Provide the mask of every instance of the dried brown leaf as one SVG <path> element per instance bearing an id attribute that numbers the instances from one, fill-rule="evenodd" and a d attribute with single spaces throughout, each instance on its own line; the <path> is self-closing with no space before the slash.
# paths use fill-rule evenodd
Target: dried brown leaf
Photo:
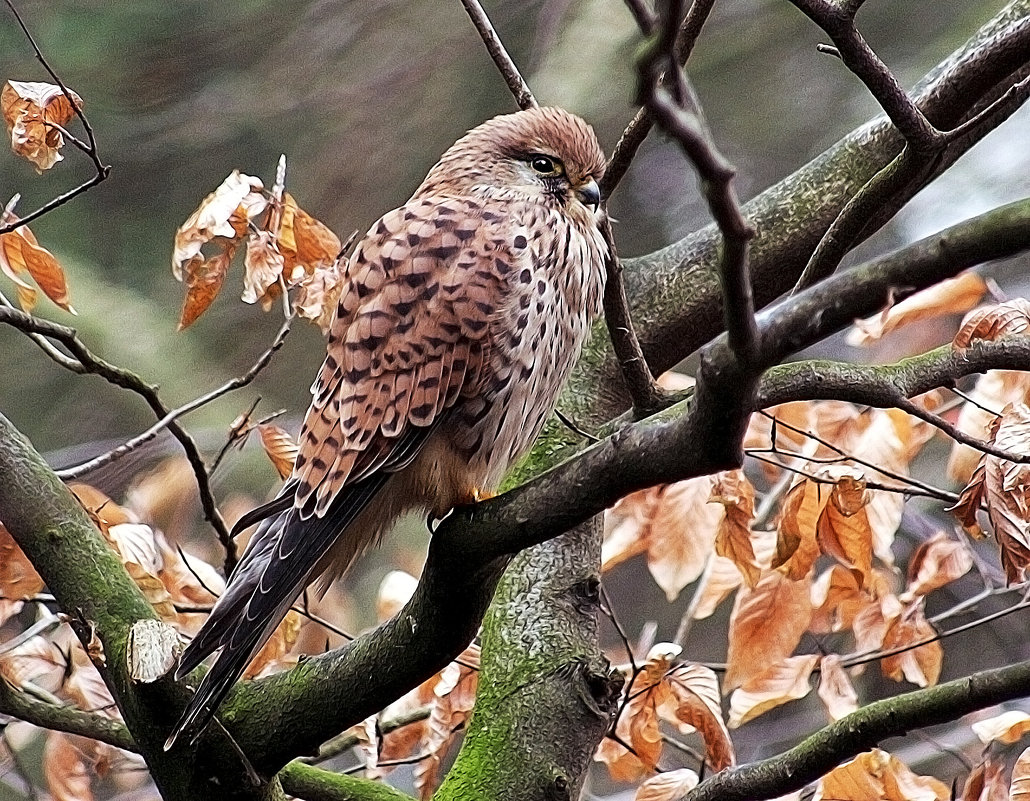
<path id="1" fill-rule="evenodd" d="M 59 152 L 65 140 L 60 130 L 53 126 L 65 126 L 75 114 L 75 109 L 60 87 L 49 83 L 8 81 L 0 92 L 0 110 L 11 138 L 12 150 L 35 164 L 38 172 L 49 169 L 64 157 Z M 82 100 L 76 93 L 69 91 L 77 107 L 82 108 Z"/>
<path id="2" fill-rule="evenodd" d="M 777 536 L 776 549 L 772 564 L 772 568 L 781 568 L 790 579 L 799 580 L 807 575 L 819 554 L 819 547 L 816 537 L 819 518 L 830 496 L 830 488 L 820 482 L 804 479 L 791 488 L 784 499 L 777 523 Z"/>
<path id="3" fill-rule="evenodd" d="M 971 569 L 973 562 L 971 553 L 967 544 L 951 539 L 945 532 L 940 532 L 931 538 L 921 543 L 909 560 L 908 571 L 907 590 L 901 599 L 908 600 L 916 596 L 923 596 L 956 580 Z"/>
<path id="4" fill-rule="evenodd" d="M 884 658 L 881 662 L 883 674 L 896 681 L 906 680 L 921 687 L 935 684 L 939 678 L 943 657 L 943 648 L 938 640 Z M 930 623 L 926 620 L 923 607 L 924 599 L 920 597 L 906 606 L 900 614 L 888 623 L 883 642 L 883 649 L 888 650 L 910 646 L 935 636 L 936 632 Z"/>
<path id="5" fill-rule="evenodd" d="M 854 572 L 836 564 L 823 571 L 812 584 L 811 598 L 814 611 L 809 627 L 812 632 L 820 634 L 842 631 L 851 628 L 856 615 L 870 602 L 870 596 L 859 587 L 857 578 Z"/>
<path id="6" fill-rule="evenodd" d="M 283 199 L 282 218 L 278 234 L 279 248 L 284 258 L 284 274 L 289 283 L 296 283 L 303 274 L 309 275 L 332 266 L 341 252 L 341 241 L 327 226 L 298 207 L 294 198 L 286 192 Z"/>
<path id="7" fill-rule="evenodd" d="M 81 746 L 91 741 L 60 732 L 50 731 L 47 735 L 44 747 L 42 764 L 44 777 L 50 794 L 55 801 L 93 801 L 94 797 L 92 787 L 93 772 L 90 767 L 91 760 L 83 751 Z"/>
<path id="8" fill-rule="evenodd" d="M 30 599 L 43 589 L 44 582 L 23 552 L 15 542 L 6 528 L 0 522 L 0 595 L 9 600 Z"/>
<path id="9" fill-rule="evenodd" d="M 688 768 L 680 768 L 662 773 L 652 777 L 643 782 L 634 795 L 634 801 L 674 801 L 683 797 L 699 783 L 699 777 L 696 772 Z"/>
<path id="10" fill-rule="evenodd" d="M 858 706 L 858 697 L 853 685 L 842 665 L 841 656 L 834 654 L 827 654 L 820 659 L 820 678 L 817 690 L 818 694 L 824 705 L 831 721 L 835 721 L 857 710 Z"/>
<path id="11" fill-rule="evenodd" d="M 693 619 L 703 619 L 709 617 L 726 597 L 741 585 L 743 578 L 741 572 L 731 560 L 714 554 L 700 580 L 700 585 L 696 591 L 698 595 L 698 601 L 693 613 Z"/>
<path id="12" fill-rule="evenodd" d="M 734 750 L 722 714 L 718 681 L 716 674 L 705 666 L 694 664 L 685 664 L 671 668 L 662 679 L 671 690 L 672 699 L 659 708 L 659 714 L 685 731 L 683 725 L 699 732 L 705 744 L 706 761 L 713 771 L 719 771 L 735 764 Z"/>
<path id="13" fill-rule="evenodd" d="M 963 404 L 955 424 L 958 429 L 967 435 L 981 439 L 988 437 L 997 414 L 991 411 L 999 412 L 1010 404 L 1026 403 L 1030 395 L 1030 373 L 1021 371 L 991 370 L 978 378 L 975 386 L 969 394 L 970 401 Z M 952 446 L 947 469 L 948 478 L 966 485 L 983 452 L 955 441 Z"/>
<path id="14" fill-rule="evenodd" d="M 917 293 L 894 305 L 888 306 L 879 316 L 855 321 L 855 327 L 847 334 L 847 344 L 854 346 L 866 346 L 880 339 L 886 334 L 911 323 L 920 322 L 942 316 L 962 314 L 973 308 L 987 291 L 986 283 L 976 272 L 967 271 L 955 277 L 941 282 Z"/>
<path id="15" fill-rule="evenodd" d="M 776 661 L 757 674 L 752 676 L 731 694 L 730 704 L 729 727 L 736 728 L 770 710 L 790 701 L 800 699 L 812 690 L 809 682 L 812 672 L 819 660 L 819 654 L 809 654 L 790 657 Z"/>
<path id="16" fill-rule="evenodd" d="M 1030 801 L 1030 748 L 1026 748 L 1018 757 L 1013 767 L 1009 797 L 1011 801 Z"/>
<path id="17" fill-rule="evenodd" d="M 215 191 L 209 194 L 176 232 L 172 260 L 172 272 L 180 282 L 184 278 L 183 267 L 200 254 L 203 246 L 217 238 L 224 240 L 219 251 L 224 250 L 226 242 L 238 241 L 246 233 L 248 222 L 252 221 L 263 212 L 267 205 L 267 201 L 262 193 L 263 185 L 259 178 L 242 174 L 235 169 Z"/>
<path id="18" fill-rule="evenodd" d="M 725 510 L 723 519 L 719 525 L 715 540 L 715 553 L 734 562 L 748 586 L 753 588 L 759 579 L 761 570 L 757 563 L 751 539 L 751 524 L 755 516 L 754 505 L 755 495 L 754 488 L 740 469 L 719 474 L 712 489 L 710 502 L 723 504 Z"/>
<path id="19" fill-rule="evenodd" d="M 812 613 L 810 594 L 810 583 L 806 580 L 793 581 L 778 571 L 770 571 L 765 574 L 753 590 L 741 588 L 738 593 L 730 620 L 728 639 L 727 671 L 724 681 L 726 689 L 733 689 L 761 673 L 771 664 L 778 663 L 791 654 L 808 626 Z"/>
<path id="20" fill-rule="evenodd" d="M 299 448 L 292 436 L 282 428 L 271 424 L 259 424 L 257 427 L 265 453 L 273 463 L 281 478 L 288 478 L 292 473 L 294 464 Z"/>
<path id="21" fill-rule="evenodd" d="M 859 475 L 852 474 L 839 476 L 819 517 L 817 528 L 817 540 L 822 551 L 838 560 L 841 564 L 853 571 L 860 589 L 871 574 L 872 564 L 872 531 L 866 511 L 868 500 L 864 479 Z"/>
<path id="22" fill-rule="evenodd" d="M 971 728 L 980 740 L 985 745 L 995 741 L 1005 744 L 1013 744 L 1017 742 L 1030 732 L 1030 714 L 1016 710 L 1010 710 L 999 715 L 973 723 Z"/>
<path id="23" fill-rule="evenodd" d="M 949 801 L 950 789 L 936 778 L 916 775 L 896 757 L 875 748 L 836 768 L 820 780 L 813 801 Z"/>
<path id="24" fill-rule="evenodd" d="M 960 797 L 961 801 L 1009 801 L 1009 787 L 1004 766 L 1001 762 L 988 756 L 975 767 L 966 780 Z"/>
<path id="25" fill-rule="evenodd" d="M 1016 298 L 976 310 L 967 316 L 953 341 L 953 347 L 957 349 L 969 347 L 973 341 L 979 339 L 992 341 L 1007 336 L 1023 334 L 1030 325 L 1030 301 L 1023 298 Z"/>
<path id="26" fill-rule="evenodd" d="M 670 601 L 675 600 L 681 590 L 701 574 L 711 552 L 717 531 L 724 514 L 722 505 L 710 502 L 714 480 L 710 475 L 634 493 L 621 501 L 609 514 L 610 527 L 602 551 L 602 568 L 607 569 L 637 553 L 646 552 L 649 570 Z"/>
<path id="27" fill-rule="evenodd" d="M 284 258 L 278 247 L 275 235 L 267 231 L 252 231 L 248 237 L 245 262 L 244 291 L 241 298 L 245 303 L 252 304 L 258 302 L 267 310 L 280 293 L 279 280 L 283 276 Z"/>
<path id="28" fill-rule="evenodd" d="M 27 226 L 22 226 L 16 230 L 0 235 L 0 270 L 16 284 L 20 304 L 25 311 L 32 311 L 35 305 L 36 290 L 21 277 L 25 275 L 30 276 L 49 299 L 61 308 L 74 314 L 74 310 L 70 305 L 67 281 L 63 270 L 54 255 L 41 246 Z M 11 222 L 17 220 L 11 215 L 5 214 L 0 217 L 0 222 Z"/>

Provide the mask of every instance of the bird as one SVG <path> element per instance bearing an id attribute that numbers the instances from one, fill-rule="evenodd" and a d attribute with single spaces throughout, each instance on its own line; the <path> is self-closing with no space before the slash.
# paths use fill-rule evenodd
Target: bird
<path id="1" fill-rule="evenodd" d="M 377 220 L 347 259 L 336 317 L 329 330 L 326 357 L 311 388 L 312 400 L 302 424 L 294 470 L 275 498 L 244 516 L 233 530 L 260 523 L 205 624 L 183 652 L 174 677 L 181 680 L 213 652 L 220 652 L 164 745 L 167 751 L 180 739 L 195 742 L 246 667 L 307 585 L 317 580 L 324 591 L 404 513 L 415 509 L 439 520 L 455 507 L 493 494 L 509 468 L 529 450 L 556 403 L 593 322 L 601 312 L 609 248 L 602 229 L 605 214 L 599 187 L 606 161 L 593 129 L 579 117 L 558 107 L 538 107 L 494 117 L 467 132 L 443 154 L 408 201 Z"/>

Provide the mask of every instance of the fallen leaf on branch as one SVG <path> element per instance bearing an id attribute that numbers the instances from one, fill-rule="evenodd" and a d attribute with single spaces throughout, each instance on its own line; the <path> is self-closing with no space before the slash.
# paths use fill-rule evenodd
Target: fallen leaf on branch
<path id="1" fill-rule="evenodd" d="M 65 126 L 75 115 L 75 108 L 59 86 L 42 82 L 7 81 L 0 93 L 0 109 L 11 138 L 12 150 L 35 164 L 38 173 L 49 169 L 64 157 L 59 152 L 64 143 L 64 138 L 57 126 Z M 69 91 L 75 105 L 81 109 L 83 101 L 76 93 Z"/>

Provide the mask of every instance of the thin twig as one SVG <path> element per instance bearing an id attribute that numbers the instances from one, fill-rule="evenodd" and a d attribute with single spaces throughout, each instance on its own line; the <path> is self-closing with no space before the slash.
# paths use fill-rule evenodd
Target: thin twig
<path id="1" fill-rule="evenodd" d="M 61 90 L 81 122 L 88 138 L 88 146 L 83 147 L 81 142 L 73 137 L 72 141 L 89 156 L 97 171 L 95 175 L 80 185 L 54 198 L 40 207 L 15 221 L 0 226 L 0 234 L 8 233 L 36 219 L 67 202 L 105 180 L 111 172 L 111 165 L 105 165 L 100 158 L 94 133 L 91 125 L 70 91 L 56 72 L 50 65 L 31 34 L 12 0 L 4 0 L 33 50 L 37 59 Z"/>
<path id="2" fill-rule="evenodd" d="M 64 480 L 76 479 L 92 471 L 109 464 L 126 455 L 152 439 L 178 419 L 231 392 L 246 386 L 252 382 L 268 364 L 273 356 L 283 345 L 290 330 L 292 320 L 287 318 L 270 347 L 264 352 L 244 375 L 232 379 L 221 386 L 167 413 L 147 430 L 117 447 L 88 461 L 55 472 Z"/>
<path id="3" fill-rule="evenodd" d="M 899 409 L 933 426 L 961 444 L 966 445 L 986 454 L 1008 461 L 1021 464 L 1030 464 L 1030 454 L 1017 453 L 1000 448 L 990 443 L 968 434 L 938 415 L 923 408 L 906 398 L 899 398 L 894 405 Z"/>
<path id="4" fill-rule="evenodd" d="M 494 62 L 513 95 L 520 109 L 525 110 L 539 107 L 529 87 L 505 48 L 485 11 L 477 0 L 460 0 L 466 10 Z"/>
<path id="5" fill-rule="evenodd" d="M 92 353 L 78 338 L 74 329 L 32 316 L 16 309 L 0 306 L 0 324 L 7 324 L 27 334 L 39 334 L 61 343 L 81 365 L 84 373 L 99 375 L 110 383 L 133 392 L 142 397 L 159 419 L 168 415 L 170 411 L 161 400 L 156 388 L 142 380 L 138 375 L 109 363 Z M 168 430 L 180 443 L 193 470 L 206 520 L 212 525 L 226 553 L 226 571 L 230 572 L 236 561 L 236 547 L 215 502 L 205 463 L 195 442 L 190 434 L 174 421 L 167 425 Z"/>
<path id="6" fill-rule="evenodd" d="M 625 175 L 638 150 L 653 126 L 653 120 L 647 109 L 642 107 L 627 125 L 614 148 L 601 184 L 602 196 L 606 198 L 610 197 Z M 681 66 L 685 66 L 714 4 L 715 0 L 694 0 L 685 17 L 676 41 L 677 60 Z M 652 32 L 641 25 L 642 32 L 649 37 Z"/>
<path id="7" fill-rule="evenodd" d="M 632 401 L 634 416 L 640 420 L 667 406 L 665 394 L 656 381 L 648 366 L 633 325 L 622 275 L 622 267 L 612 234 L 610 221 L 606 216 L 601 227 L 602 234 L 608 245 L 609 252 L 606 261 L 607 278 L 603 300 L 605 320 L 616 357 Z"/>

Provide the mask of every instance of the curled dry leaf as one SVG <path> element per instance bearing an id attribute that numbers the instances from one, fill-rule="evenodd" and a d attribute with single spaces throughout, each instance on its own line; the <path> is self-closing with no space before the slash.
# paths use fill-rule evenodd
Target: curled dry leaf
<path id="1" fill-rule="evenodd" d="M 344 282 L 341 272 L 342 261 L 338 260 L 327 267 L 315 270 L 304 278 L 298 286 L 298 293 L 294 304 L 294 308 L 298 316 L 312 321 L 319 326 L 324 335 L 328 333 L 335 316 Z"/>
<path id="2" fill-rule="evenodd" d="M 643 782 L 634 795 L 634 801 L 675 801 L 683 797 L 699 783 L 699 777 L 696 772 L 688 768 L 680 768 L 656 775 Z"/>
<path id="3" fill-rule="evenodd" d="M 888 650 L 907 648 L 900 653 L 885 657 L 881 662 L 883 674 L 896 681 L 906 680 L 921 687 L 937 684 L 943 660 L 943 648 L 938 640 L 914 647 L 908 647 L 934 637 L 938 634 L 924 616 L 924 598 L 919 598 L 906 606 L 900 614 L 888 623 L 883 640 L 883 649 Z"/>
<path id="4" fill-rule="evenodd" d="M 699 620 L 709 617 L 726 597 L 741 585 L 743 578 L 741 572 L 731 560 L 714 554 L 701 578 L 701 585 L 698 589 L 698 601 L 692 617 Z"/>
<path id="5" fill-rule="evenodd" d="M 49 688 L 58 686 L 65 675 L 68 660 L 55 643 L 45 637 L 38 635 L 12 649 L 7 649 L 0 656 L 0 680 L 5 680 L 16 687 L 20 687 L 29 682 Z"/>
<path id="6" fill-rule="evenodd" d="M 52 253 L 40 246 L 37 239 L 26 225 L 0 236 L 0 270 L 15 283 L 19 305 L 29 313 L 35 308 L 37 294 L 36 289 L 21 276 L 29 276 L 50 300 L 66 311 L 75 314 L 75 310 L 70 306 L 68 285 L 63 269 Z M 6 212 L 0 216 L 0 222 L 7 223 L 14 222 L 17 218 Z"/>
<path id="7" fill-rule="evenodd" d="M 735 728 L 787 702 L 805 697 L 811 690 L 810 681 L 811 673 L 820 659 L 816 653 L 785 658 L 767 667 L 760 673 L 751 677 L 732 693 L 730 700 L 729 728 Z"/>
<path id="8" fill-rule="evenodd" d="M 961 801 L 1009 801 L 1009 784 L 1007 780 L 1005 767 L 1002 762 L 988 756 L 972 770 L 965 783 L 960 797 Z"/>
<path id="9" fill-rule="evenodd" d="M 65 140 L 57 126 L 64 126 L 75 116 L 75 108 L 59 86 L 42 82 L 7 81 L 0 92 L 0 108 L 11 139 L 12 150 L 35 164 L 39 174 L 52 167 L 64 157 L 59 152 Z M 82 108 L 82 100 L 77 94 L 68 90 L 76 106 Z"/>
<path id="10" fill-rule="evenodd" d="M 970 727 L 984 745 L 995 741 L 1005 744 L 1013 744 L 1017 742 L 1030 732 L 1030 714 L 1016 710 L 1010 710 L 999 715 L 975 722 Z"/>
<path id="11" fill-rule="evenodd" d="M 284 274 L 289 282 L 294 283 L 300 280 L 302 274 L 309 275 L 332 268 L 341 251 L 341 242 L 329 227 L 310 215 L 298 206 L 295 200 L 288 192 L 284 194 L 282 216 L 278 234 L 278 244 L 284 260 Z"/>
<path id="12" fill-rule="evenodd" d="M 0 595 L 9 600 L 30 599 L 43 589 L 44 582 L 5 527 L 0 522 Z"/>
<path id="13" fill-rule="evenodd" d="M 1019 464 L 985 453 L 952 510 L 968 532 L 975 536 L 980 532 L 976 514 L 982 502 L 986 505 L 987 513 L 1000 548 L 1001 560 L 1009 584 L 1021 582 L 1030 561 L 1030 465 Z M 992 426 L 990 443 L 998 448 L 1015 453 L 1030 453 L 1030 408 L 1020 404 L 1007 407 Z"/>
<path id="14" fill-rule="evenodd" d="M 871 574 L 872 564 L 872 532 L 866 510 L 868 499 L 864 478 L 859 474 L 846 474 L 839 477 L 819 518 L 817 529 L 817 540 L 822 551 L 838 560 L 841 564 L 853 571 L 860 589 Z"/>
<path id="15" fill-rule="evenodd" d="M 857 710 L 858 706 L 858 698 L 852 682 L 843 667 L 840 656 L 836 654 L 827 654 L 821 658 L 819 663 L 820 669 L 820 677 L 817 692 L 825 707 L 831 721 L 835 721 Z"/>
<path id="16" fill-rule="evenodd" d="M 740 588 L 730 619 L 728 639 L 727 670 L 724 681 L 727 690 L 739 687 L 750 679 L 763 673 L 769 665 L 780 662 L 792 653 L 806 630 L 812 615 L 809 580 L 805 579 L 793 581 L 778 570 L 765 573 L 754 589 Z"/>
<path id="17" fill-rule="evenodd" d="M 823 571 L 812 584 L 811 600 L 813 608 L 813 616 L 808 629 L 814 633 L 823 634 L 850 629 L 857 614 L 868 605 L 871 599 L 869 594 L 859 587 L 857 578 L 854 572 L 836 564 Z"/>
<path id="18" fill-rule="evenodd" d="M 1022 297 L 1007 301 L 976 310 L 967 316 L 952 343 L 955 349 L 969 348 L 973 341 L 979 339 L 992 341 L 1007 336 L 1022 334 L 1030 327 L 1030 301 Z"/>
<path id="19" fill-rule="evenodd" d="M 868 346 L 890 332 L 909 324 L 947 315 L 963 314 L 975 306 L 987 291 L 986 282 L 974 271 L 967 271 L 957 276 L 941 282 L 917 293 L 894 305 L 889 305 L 879 316 L 856 321 L 854 327 L 847 333 L 847 344 L 854 346 Z"/>
<path id="20" fill-rule="evenodd" d="M 718 528 L 724 516 L 724 507 L 718 503 L 709 503 L 714 485 L 714 477 L 706 476 L 634 493 L 621 500 L 609 513 L 609 525 L 602 551 L 602 569 L 607 569 L 638 553 L 646 552 L 649 570 L 670 601 L 675 600 L 681 590 L 700 576 L 711 552 Z"/>
<path id="21" fill-rule="evenodd" d="M 177 279 L 185 282 L 187 290 L 179 325 L 180 331 L 194 322 L 210 305 L 218 294 L 224 282 L 230 263 L 241 240 L 246 234 L 249 226 L 267 207 L 261 180 L 234 170 L 217 189 L 206 198 L 175 233 L 172 261 L 172 272 Z M 211 255 L 203 254 L 202 248 L 211 243 Z"/>
<path id="22" fill-rule="evenodd" d="M 956 580 L 971 569 L 973 562 L 969 547 L 964 543 L 951 539 L 945 532 L 939 532 L 928 540 L 921 543 L 909 560 L 908 571 L 907 590 L 901 597 L 904 602 L 918 596 L 923 596 Z"/>
<path id="23" fill-rule="evenodd" d="M 244 291 L 241 298 L 246 303 L 251 304 L 260 302 L 263 309 L 268 310 L 281 293 L 279 282 L 284 276 L 285 259 L 280 251 L 274 234 L 268 231 L 252 231 L 248 237 L 245 259 Z"/>
<path id="24" fill-rule="evenodd" d="M 821 482 L 803 479 L 789 490 L 783 502 L 777 522 L 777 535 L 776 548 L 772 563 L 773 568 L 781 569 L 791 580 L 800 580 L 807 575 L 819 554 L 819 547 L 816 537 L 819 519 L 830 495 L 830 488 Z"/>
<path id="25" fill-rule="evenodd" d="M 951 795 L 949 787 L 933 777 L 917 775 L 896 757 L 878 749 L 864 753 L 836 768 L 820 780 L 813 801 L 949 801 Z"/>
<path id="26" fill-rule="evenodd" d="M 286 478 L 291 475 L 299 448 L 290 434 L 280 427 L 270 424 L 259 424 L 257 427 L 265 453 L 273 463 L 281 478 Z"/>
<path id="27" fill-rule="evenodd" d="M 751 524 L 755 516 L 754 506 L 755 490 L 741 470 L 732 470 L 717 475 L 709 502 L 722 504 L 725 509 L 724 516 L 718 527 L 715 540 L 715 551 L 717 555 L 730 559 L 738 568 L 748 586 L 753 588 L 759 579 L 761 570 L 757 562 L 751 539 Z"/>

